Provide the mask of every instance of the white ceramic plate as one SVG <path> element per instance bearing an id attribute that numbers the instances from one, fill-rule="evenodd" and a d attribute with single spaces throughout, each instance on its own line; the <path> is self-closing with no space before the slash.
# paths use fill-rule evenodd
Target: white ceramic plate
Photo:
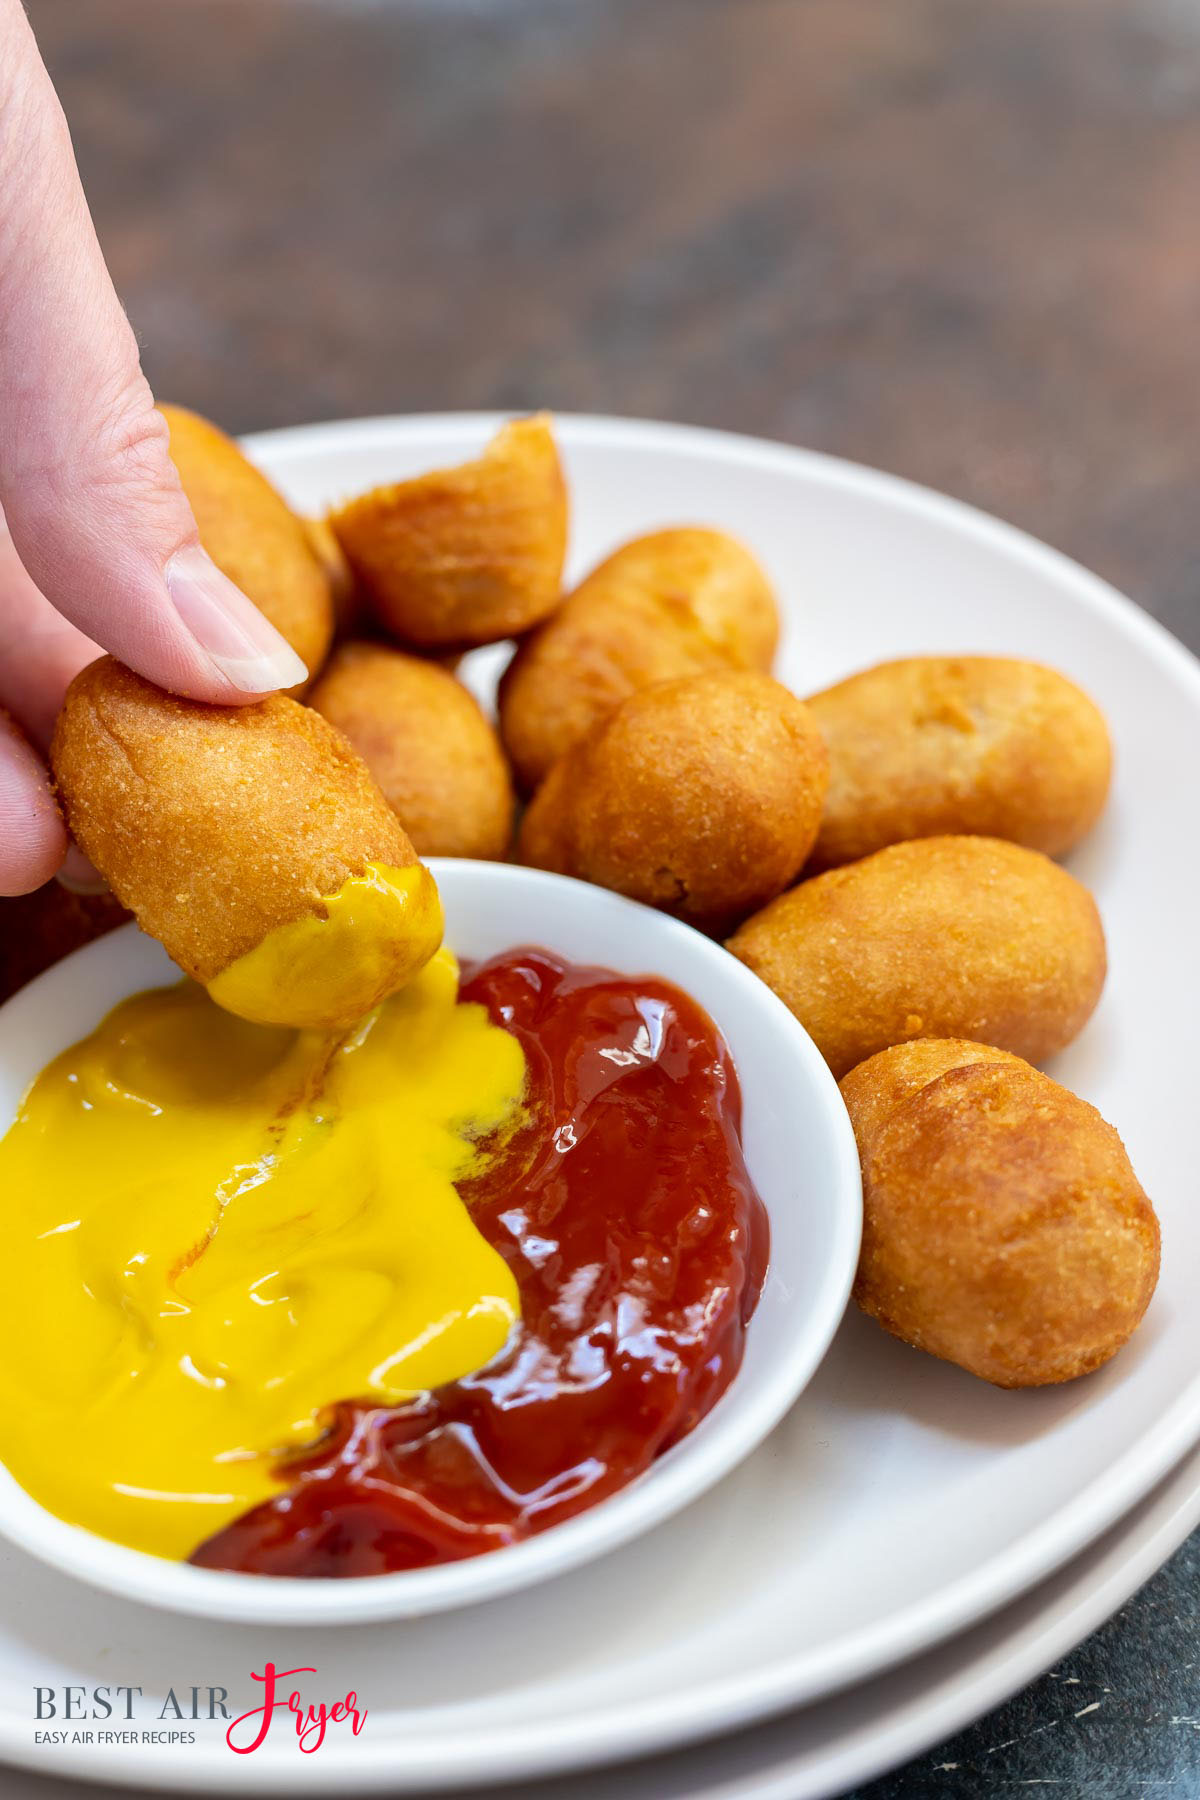
<path id="1" fill-rule="evenodd" d="M 1194 1450 L 1130 1514 L 1052 1577 L 971 1630 L 879 1677 L 823 1701 L 715 1742 L 607 1769 L 503 1788 L 528 1800 L 828 1800 L 931 1748 L 996 1706 L 1068 1654 L 1129 1598 L 1200 1524 L 1200 1450 Z M 77 1800 L 90 1790 L 77 1780 L 11 1774 L 4 1783 L 5 1800 Z M 56 1662 L 29 1660 L 27 1647 L 0 1634 L 0 1687 L 14 1672 L 21 1683 L 57 1677 Z M 1063 1675 L 1063 1719 L 1103 1696 Z M 80 1756 L 53 1756 L 31 1746 L 20 1759 L 35 1768 L 80 1767 Z M 446 1800 L 493 1800 L 498 1784 L 456 1790 Z M 33 1729 L 26 1718 L 0 1715 L 4 1725 L 30 1743 Z M 90 1773 L 104 1780 L 106 1763 L 93 1756 Z M 111 1673 L 96 1664 L 95 1678 Z"/>
<path id="2" fill-rule="evenodd" d="M 781 674 L 802 693 L 879 657 L 953 649 L 1037 656 L 1081 680 L 1108 711 L 1117 742 L 1117 780 L 1108 818 L 1071 866 L 1095 887 L 1108 925 L 1113 973 L 1097 1018 L 1054 1070 L 1117 1122 L 1164 1222 L 1163 1280 L 1142 1332 L 1106 1371 L 1063 1390 L 1007 1395 L 908 1351 L 851 1316 L 796 1410 L 741 1469 L 670 1523 L 590 1568 L 467 1614 L 396 1628 L 296 1634 L 176 1623 L 90 1595 L 12 1553 L 0 1603 L 7 1638 L 0 1661 L 0 1755 L 25 1761 L 31 1750 L 29 1669 L 83 1682 L 95 1668 L 124 1669 L 152 1695 L 171 1679 L 238 1681 L 265 1656 L 319 1664 L 326 1692 L 356 1685 L 373 1710 L 361 1737 L 307 1758 L 267 1743 L 246 1773 L 211 1732 L 181 1757 L 147 1748 L 79 1761 L 79 1771 L 131 1783 L 269 1791 L 410 1791 L 568 1770 L 710 1736 L 860 1679 L 978 1620 L 1060 1566 L 1142 1497 L 1200 1436 L 1200 1330 L 1190 1286 L 1200 1247 L 1200 1216 L 1190 1191 L 1191 1117 L 1200 1028 L 1190 984 L 1200 847 L 1179 785 L 1200 757 L 1200 672 L 1168 634 L 1079 567 L 981 515 L 900 481 L 806 453 L 683 428 L 568 418 L 560 427 L 574 489 L 576 570 L 634 531 L 685 520 L 722 524 L 746 536 L 768 563 L 788 613 Z M 368 483 L 476 453 L 494 419 L 451 417 L 324 427 L 254 439 L 250 447 L 301 506 L 313 507 Z M 473 663 L 481 685 L 497 659 L 488 653 Z"/>
<path id="3" fill-rule="evenodd" d="M 1140 1588 L 1200 1524 L 1200 1452 L 1194 1451 L 1131 1514 L 1045 1583 L 971 1631 L 868 1683 L 751 1732 L 644 1765 L 529 1790 L 524 1800 L 828 1800 L 934 1747 L 998 1705 L 1066 1657 Z M 1107 1692 L 1064 1674 L 1059 1693 L 1061 1722 L 1070 1727 L 1078 1711 L 1108 1704 Z M 969 1792 L 970 1777 L 960 1774 L 958 1793 Z"/>
<path id="4" fill-rule="evenodd" d="M 973 1629 L 871 1681 L 759 1727 L 675 1754 L 525 1787 L 521 1800 L 828 1800 L 940 1744 L 1062 1660 L 1131 1597 L 1200 1524 L 1200 1451 L 1195 1450 L 1124 1519 L 1044 1583 Z M 1063 1672 L 1059 1694 L 1062 1722 L 1071 1723 L 1079 1710 L 1108 1704 L 1107 1693 Z M 458 1789 L 452 1800 L 487 1800 L 495 1788 Z M 38 1790 L 28 1800 L 59 1800 Z"/>
<path id="5" fill-rule="evenodd" d="M 740 1370 L 727 1392 L 699 1426 L 633 1483 L 595 1507 L 523 1543 L 488 1555 L 425 1570 L 338 1581 L 257 1578 L 166 1561 L 110 1542 L 47 1513 L 0 1467 L 0 1531 L 53 1565 L 121 1596 L 205 1617 L 297 1626 L 405 1618 L 506 1595 L 607 1551 L 671 1515 L 727 1473 L 763 1440 L 795 1400 L 828 1347 L 846 1304 L 857 1260 L 861 1221 L 861 1184 L 853 1134 L 833 1078 L 808 1036 L 771 992 L 720 946 L 688 927 L 595 887 L 512 865 L 431 859 L 446 913 L 447 940 L 462 957 L 478 959 L 527 943 L 632 975 L 651 973 L 673 981 L 703 1004 L 729 1046 L 743 1086 L 743 1140 L 747 1165 L 771 1218 L 771 1259 Z M 86 1034 L 121 997 L 179 976 L 159 946 L 130 925 L 55 966 L 0 1009 L 0 1130 L 6 1128 L 30 1079 L 58 1051 Z"/>
<path id="6" fill-rule="evenodd" d="M 1193 1451 L 1147 1498 L 1060 1571 L 973 1630 L 845 1693 L 723 1739 L 669 1755 L 519 1787 L 522 1800 L 826 1800 L 901 1764 L 962 1729 L 1067 1655 L 1133 1594 L 1200 1523 L 1200 1451 Z M 89 1790 L 76 1781 L 13 1776 L 4 1785 L 5 1800 L 77 1800 Z M 1103 1696 L 1062 1676 L 1063 1720 Z M 493 1800 L 498 1786 L 459 1789 L 447 1800 Z M 50 1768 L 48 1757 L 30 1755 L 33 1768 Z M 22 1676 L 50 1673 L 32 1666 Z"/>

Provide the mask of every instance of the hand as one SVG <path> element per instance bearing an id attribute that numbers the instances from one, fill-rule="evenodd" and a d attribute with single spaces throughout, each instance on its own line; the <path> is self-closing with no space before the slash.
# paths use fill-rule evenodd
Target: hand
<path id="1" fill-rule="evenodd" d="M 26 893 L 48 879 L 63 862 L 69 843 L 42 760 L 65 685 L 102 647 L 158 685 L 202 701 L 237 705 L 304 680 L 304 665 L 264 617 L 207 557 L 168 453 L 168 431 L 141 370 L 137 345 L 111 283 L 78 177 L 67 126 L 19 0 L 0 0 L 0 894 Z"/>

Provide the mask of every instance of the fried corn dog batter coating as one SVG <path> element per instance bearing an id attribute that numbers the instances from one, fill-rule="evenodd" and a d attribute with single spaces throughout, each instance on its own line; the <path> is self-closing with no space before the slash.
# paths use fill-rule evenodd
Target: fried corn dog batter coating
<path id="1" fill-rule="evenodd" d="M 809 852 L 818 824 L 826 783 L 825 749 L 801 701 L 766 675 L 725 669 L 636 692 L 557 763 L 525 813 L 518 845 L 522 861 L 604 886 L 713 930 L 722 929 L 789 883 Z"/>
<path id="2" fill-rule="evenodd" d="M 206 984 L 275 928 L 319 910 L 321 901 L 373 863 L 403 870 L 418 860 L 408 838 L 357 754 L 319 714 L 285 697 L 275 695 L 249 707 L 211 707 L 168 695 L 106 656 L 81 671 L 69 688 L 54 736 L 51 761 L 69 828 L 85 853 L 149 934 L 160 940 L 185 973 Z"/>
<path id="3" fill-rule="evenodd" d="M 330 524 L 382 627 L 402 642 L 423 648 L 461 648 L 496 641 L 525 631 L 547 616 L 560 601 L 568 515 L 566 487 L 548 415 L 539 415 L 506 424 L 476 460 L 373 490 L 330 514 Z"/>
<path id="4" fill-rule="evenodd" d="M 748 549 L 724 532 L 698 528 L 679 528 L 652 533 L 620 547 L 586 577 L 551 618 L 520 645 L 501 682 L 499 700 L 501 734 L 523 787 L 533 790 L 560 756 L 632 693 L 659 682 L 725 666 L 769 670 L 779 635 L 778 609 L 768 580 Z"/>
<path id="5" fill-rule="evenodd" d="M 1081 884 L 1042 854 L 997 839 L 949 835 L 896 844 L 862 860 L 804 881 L 745 922 L 727 946 L 780 996 L 808 1031 L 837 1077 L 882 1049 L 919 1037 L 962 1036 L 995 1044 L 1037 1062 L 1071 1043 L 1096 1007 L 1107 971 L 1104 933 L 1093 898 Z"/>
<path id="6" fill-rule="evenodd" d="M 305 522 L 298 518 L 263 474 L 217 426 L 184 408 L 165 404 L 160 408 L 170 427 L 170 452 L 198 525 L 201 541 L 213 561 L 253 602 L 303 660 L 312 678 L 327 656 L 333 634 L 334 608 L 328 579 L 311 542 Z"/>
<path id="7" fill-rule="evenodd" d="M 418 854 L 501 859 L 512 837 L 514 799 L 509 771 L 497 737 L 471 693 L 451 673 L 427 660 L 371 643 L 349 643 L 337 651 L 308 699 L 357 749 L 402 824 Z"/>
<path id="8" fill-rule="evenodd" d="M 859 1144 L 864 1180 L 864 1237 L 853 1297 L 894 1336 L 1002 1387 L 1027 1387 L 1067 1381 L 1101 1366 L 1126 1342 L 1142 1318 L 1158 1280 L 1159 1225 L 1116 1132 L 1094 1108 L 1019 1058 L 978 1043 L 934 1038 L 892 1048 L 859 1065 L 840 1084 Z"/>
<path id="9" fill-rule="evenodd" d="M 323 516 L 301 516 L 301 523 L 311 550 L 324 574 L 331 595 L 335 638 L 347 638 L 357 627 L 365 606 L 364 597 L 327 517 Z"/>
<path id="10" fill-rule="evenodd" d="M 1067 851 L 1088 833 L 1104 807 L 1111 776 L 1111 749 L 1105 719 L 1087 695 L 1060 674 L 1034 663 L 995 657 L 919 657 L 879 664 L 808 698 L 830 754 L 830 784 L 825 813 L 809 867 L 813 872 L 858 859 L 894 842 L 922 836 L 971 833 L 1003 838 L 1057 856 Z"/>

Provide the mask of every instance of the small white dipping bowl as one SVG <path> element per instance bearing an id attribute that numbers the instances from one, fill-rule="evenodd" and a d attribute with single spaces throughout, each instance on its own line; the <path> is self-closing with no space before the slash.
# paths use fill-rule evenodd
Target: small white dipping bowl
<path id="1" fill-rule="evenodd" d="M 44 1562 L 116 1595 L 182 1613 L 263 1624 L 326 1625 L 409 1617 L 489 1599 L 545 1579 L 612 1549 L 675 1513 L 727 1474 L 767 1436 L 804 1388 L 826 1352 L 846 1304 L 858 1256 L 861 1216 L 859 1165 L 853 1135 L 834 1080 L 806 1033 L 772 992 L 724 949 L 683 924 L 595 887 L 549 874 L 494 863 L 435 859 L 432 864 L 445 904 L 448 943 L 467 960 L 530 944 L 629 975 L 658 975 L 680 986 L 706 1009 L 730 1047 L 742 1087 L 744 1145 L 748 1168 L 770 1215 L 770 1261 L 764 1289 L 748 1330 L 744 1362 L 732 1385 L 700 1425 L 629 1486 L 585 1512 L 513 1547 L 430 1569 L 337 1580 L 275 1578 L 200 1569 L 113 1543 L 49 1514 L 0 1467 L 0 1532 Z M 55 1054 L 89 1032 L 118 1001 L 135 991 L 179 978 L 160 946 L 128 926 L 64 959 L 0 1008 L 0 1133 L 7 1129 L 28 1083 Z"/>

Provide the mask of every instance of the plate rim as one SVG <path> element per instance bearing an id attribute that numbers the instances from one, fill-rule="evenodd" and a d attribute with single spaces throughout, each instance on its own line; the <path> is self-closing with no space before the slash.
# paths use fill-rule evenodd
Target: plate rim
<path id="1" fill-rule="evenodd" d="M 967 1657 L 952 1686 L 932 1708 L 925 1688 L 903 1703 L 898 1717 L 882 1727 L 851 1725 L 805 1767 L 802 1755 L 746 1775 L 735 1775 L 691 1792 L 690 1800 L 833 1800 L 848 1789 L 899 1768 L 988 1714 L 1084 1642 L 1149 1582 L 1200 1525 L 1200 1445 L 1134 1509 L 1152 1517 L 1165 1504 L 1169 1509 L 1159 1525 L 1124 1518 L 1109 1529 L 1112 1546 L 1090 1545 L 1044 1585 L 1062 1578 L 1073 1585 L 1068 1595 L 1048 1596 L 1036 1588 L 1011 1604 L 1035 1609 L 1024 1621 L 1006 1629 L 1003 1610 L 960 1635 Z M 53 1778 L 94 1786 L 68 1759 L 55 1766 Z M 1098 1587 L 1088 1564 L 1109 1553 L 1118 1555 L 1114 1567 Z M 861 1691 L 866 1697 L 893 1677 L 890 1669 L 846 1692 L 848 1698 Z M 30 1752 L 12 1765 L 45 1773 L 48 1763 Z M 966 1639 L 989 1631 L 1000 1635 L 972 1652 Z M 961 1642 L 952 1637 L 928 1653 L 935 1656 Z M 623 1764 L 608 1765 L 618 1783 Z M 342 1778 L 337 1791 L 348 1791 Z"/>
<path id="2" fill-rule="evenodd" d="M 924 1689 L 902 1705 L 899 1716 L 879 1729 L 873 1742 L 871 1722 L 853 1728 L 853 1738 L 816 1755 L 806 1771 L 799 1757 L 747 1778 L 736 1777 L 697 1791 L 693 1800 L 829 1800 L 853 1787 L 899 1768 L 986 1716 L 1093 1635 L 1157 1574 L 1200 1525 L 1200 1446 L 1196 1446 L 1134 1507 L 1142 1519 L 1124 1518 L 1108 1529 L 1112 1544 L 1094 1543 L 1047 1579 L 1046 1586 L 1061 1579 L 1069 1584 L 1067 1593 L 1043 1596 L 1037 1587 L 1014 1600 L 1013 1607 L 1035 1607 L 1030 1617 L 1005 1628 L 1004 1613 L 983 1619 L 961 1636 L 997 1632 L 996 1641 L 982 1644 L 972 1653 L 965 1641 L 966 1661 L 937 1703 L 931 1704 Z M 1097 1586 L 1088 1563 L 1114 1555 L 1115 1563 Z M 891 1668 L 859 1686 L 866 1692 L 892 1678 Z M 931 1649 L 931 1656 L 954 1648 L 960 1640 L 954 1637 Z M 1154 1514 L 1166 1507 L 1162 1520 L 1154 1524 Z"/>
<path id="3" fill-rule="evenodd" d="M 795 444 L 722 428 L 636 417 L 555 410 L 551 415 L 556 435 L 583 445 L 616 446 L 631 430 L 650 444 L 706 460 L 723 455 L 771 469 L 804 469 L 827 485 L 868 493 L 944 521 L 965 536 L 979 537 L 1035 566 L 1039 564 L 1076 590 L 1088 606 L 1111 614 L 1139 638 L 1150 653 L 1190 684 L 1200 705 L 1200 659 L 1164 625 L 1114 585 L 1069 555 L 1024 529 L 976 505 L 880 467 Z M 240 435 L 238 442 L 249 457 L 265 464 L 285 460 L 299 448 L 325 454 L 408 438 L 457 439 L 466 430 L 484 439 L 523 410 L 518 408 L 372 415 L 267 429 Z"/>

